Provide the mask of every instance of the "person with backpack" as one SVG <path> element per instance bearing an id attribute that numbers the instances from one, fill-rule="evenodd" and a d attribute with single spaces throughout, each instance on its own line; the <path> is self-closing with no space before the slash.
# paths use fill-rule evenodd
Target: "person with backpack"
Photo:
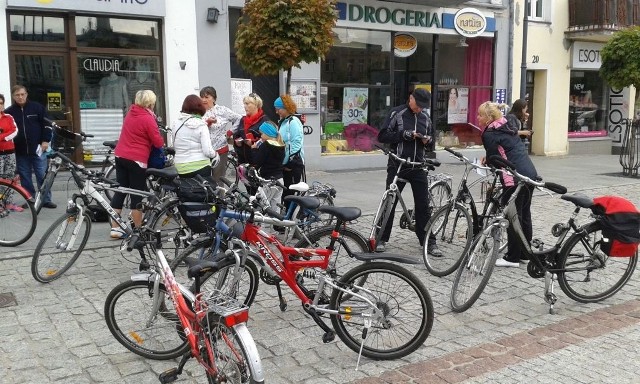
<path id="1" fill-rule="evenodd" d="M 408 103 L 391 109 L 381 128 L 377 138 L 380 143 L 390 144 L 390 150 L 402 158 L 415 162 L 423 162 L 426 158 L 426 153 L 430 144 L 435 136 L 431 120 L 426 109 L 430 106 L 431 96 L 429 92 L 419 87 L 409 97 Z M 426 236 L 425 227 L 431 216 L 428 198 L 428 182 L 427 173 L 421 168 L 414 168 L 410 166 L 403 166 L 400 172 L 400 176 L 411 184 L 414 199 L 416 223 L 416 235 L 422 247 Z M 380 241 L 376 248 L 376 252 L 383 252 L 391 234 L 395 209 L 398 200 L 396 200 Z M 386 189 L 390 185 L 394 178 L 399 165 L 389 156 L 387 167 Z M 438 248 L 434 237 L 428 244 L 428 253 L 436 257 L 441 256 L 442 252 Z M 406 184 L 398 181 L 398 187 L 401 194 Z"/>
<path id="2" fill-rule="evenodd" d="M 288 187 L 303 180 L 303 176 L 305 171 L 304 158 L 304 137 L 303 124 L 295 115 L 297 108 L 296 104 L 289 95 L 282 95 L 275 100 L 274 105 L 276 113 L 279 117 L 279 132 L 285 147 L 285 155 L 283 161 L 283 177 L 285 189 L 282 198 L 294 194 L 294 191 L 290 191 Z"/>

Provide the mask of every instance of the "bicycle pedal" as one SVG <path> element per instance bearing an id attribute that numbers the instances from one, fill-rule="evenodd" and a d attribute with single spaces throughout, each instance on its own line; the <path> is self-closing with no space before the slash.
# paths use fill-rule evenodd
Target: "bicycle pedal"
<path id="1" fill-rule="evenodd" d="M 176 381 L 178 378 L 178 370 L 177 368 L 173 368 L 163 372 L 159 375 L 159 381 L 163 384 L 170 383 Z"/>
<path id="2" fill-rule="evenodd" d="M 332 342 L 335 338 L 335 332 L 331 331 L 330 332 L 326 332 L 322 337 L 323 344 L 324 343 L 328 343 Z"/>

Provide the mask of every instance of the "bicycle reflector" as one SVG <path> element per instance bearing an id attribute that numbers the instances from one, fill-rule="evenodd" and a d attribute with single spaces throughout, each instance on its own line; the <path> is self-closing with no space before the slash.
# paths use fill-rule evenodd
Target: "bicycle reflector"
<path id="1" fill-rule="evenodd" d="M 226 326 L 231 327 L 241 323 L 247 322 L 249 317 L 248 309 L 247 309 L 224 316 L 224 322 Z"/>

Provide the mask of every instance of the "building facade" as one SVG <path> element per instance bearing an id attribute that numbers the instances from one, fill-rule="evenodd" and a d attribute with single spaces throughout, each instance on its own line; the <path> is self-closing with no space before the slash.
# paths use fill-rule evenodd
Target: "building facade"
<path id="1" fill-rule="evenodd" d="M 4 0 L 1 4 L 6 16 L 0 23 L 0 43 L 9 54 L 6 60 L 0 60 L 1 93 L 8 95 L 13 84 L 26 84 L 31 99 L 44 104 L 52 118 L 76 131 L 80 130 L 97 136 L 84 146 L 86 160 L 102 151 L 101 142 L 118 136 L 124 114 L 138 89 L 153 89 L 159 97 L 155 112 L 169 122 L 176 117 L 185 96 L 209 85 L 216 87 L 219 102 L 243 114 L 242 98 L 252 92 L 258 93 L 265 102 L 265 113 L 275 119 L 272 103 L 284 90 L 285 76 L 254 77 L 245 72 L 236 61 L 234 42 L 244 0 L 196 0 L 188 1 L 148 0 Z M 392 107 L 406 102 L 411 89 L 423 87 L 433 92 L 432 118 L 439 131 L 440 144 L 478 145 L 479 137 L 473 126 L 476 106 L 485 100 L 497 98 L 507 102 L 511 94 L 511 44 L 514 39 L 509 6 L 500 0 L 471 1 L 407 1 L 345 0 L 338 3 L 339 19 L 334 30 L 334 45 L 324 60 L 293 69 L 291 92 L 306 120 L 305 157 L 309 168 L 325 170 L 384 166 L 386 158 L 374 150 L 375 138 L 387 111 Z"/>

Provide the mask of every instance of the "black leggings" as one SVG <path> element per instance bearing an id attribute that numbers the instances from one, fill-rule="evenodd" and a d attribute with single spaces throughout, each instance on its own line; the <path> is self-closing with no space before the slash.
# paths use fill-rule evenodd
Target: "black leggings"
<path id="1" fill-rule="evenodd" d="M 115 165 L 116 167 L 116 180 L 120 186 L 143 191 L 147 191 L 146 180 L 146 169 L 142 168 L 134 161 L 116 157 Z M 112 208 L 117 209 L 122 209 L 123 207 L 126 194 L 116 192 L 111 201 Z M 143 197 L 136 195 L 130 195 L 131 209 L 139 209 Z"/>

